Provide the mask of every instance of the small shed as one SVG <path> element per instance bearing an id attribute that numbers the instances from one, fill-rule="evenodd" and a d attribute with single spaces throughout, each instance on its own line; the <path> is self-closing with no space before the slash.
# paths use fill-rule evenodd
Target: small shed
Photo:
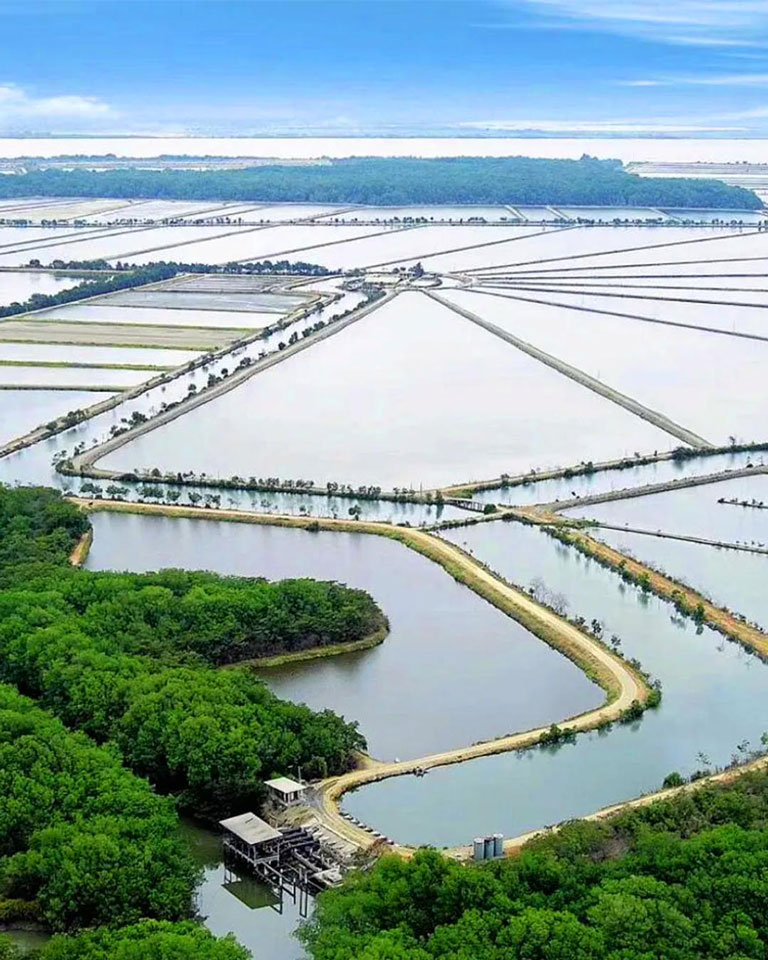
<path id="1" fill-rule="evenodd" d="M 280 853 L 280 847 L 283 837 L 281 831 L 272 826 L 251 812 L 219 821 L 224 833 L 223 844 L 226 851 L 233 853 L 253 864 L 262 861 L 276 860 Z"/>
<path id="2" fill-rule="evenodd" d="M 296 805 L 302 802 L 303 796 L 307 788 L 305 785 L 286 777 L 280 777 L 265 782 L 268 797 L 282 807 L 288 807 Z"/>

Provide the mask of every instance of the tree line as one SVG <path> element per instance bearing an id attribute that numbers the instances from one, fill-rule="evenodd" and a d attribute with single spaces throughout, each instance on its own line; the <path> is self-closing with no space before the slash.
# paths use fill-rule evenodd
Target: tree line
<path id="1" fill-rule="evenodd" d="M 51 196 L 226 200 L 389 205 L 414 204 L 571 204 L 576 205 L 693 207 L 749 210 L 762 208 L 762 203 L 752 191 L 711 179 L 642 177 L 626 172 L 619 160 L 600 160 L 586 156 L 576 160 L 516 157 L 400 158 L 350 158 L 307 166 L 269 165 L 234 170 L 155 170 L 126 167 L 104 171 L 45 169 L 0 178 L 0 197 Z"/>
<path id="2" fill-rule="evenodd" d="M 56 260 L 45 266 L 38 259 L 32 259 L 27 266 L 35 269 L 104 271 L 107 275 L 103 277 L 90 278 L 71 287 L 49 294 L 34 293 L 25 301 L 0 306 L 0 319 L 29 312 L 53 307 L 169 279 L 180 273 L 211 273 L 241 275 L 286 274 L 308 276 L 324 276 L 332 272 L 324 267 L 299 261 L 257 261 L 243 264 L 234 263 L 216 267 L 204 264 L 160 261 L 138 267 L 118 262 L 114 265 L 103 259 L 84 261 L 70 261 Z"/>
<path id="3" fill-rule="evenodd" d="M 41 953 L 42 960 L 166 957 L 242 960 L 247 955 L 232 941 L 217 941 L 194 925 L 174 925 L 193 914 L 193 894 L 200 877 L 177 833 L 177 808 L 215 818 L 259 807 L 266 778 L 301 767 L 306 775 L 342 772 L 365 743 L 356 726 L 327 711 L 318 712 L 276 698 L 263 683 L 243 669 L 216 670 L 212 665 L 255 653 L 354 639 L 386 622 L 368 594 L 336 584 L 300 580 L 275 582 L 171 571 L 148 575 L 99 573 L 71 568 L 68 556 L 90 526 L 87 517 L 50 488 L 0 488 L 0 924 L 33 920 L 60 931 L 104 925 L 127 928 L 53 940 Z M 13 955 L 0 943 L 0 959 Z M 172 924 L 144 924 L 147 918 Z"/>
<path id="4" fill-rule="evenodd" d="M 764 960 L 768 941 L 768 904 L 765 891 L 768 868 L 768 772 L 748 774 L 729 787 L 711 786 L 642 808 L 628 810 L 605 822 L 574 822 L 556 833 L 528 843 L 517 857 L 468 868 L 429 849 L 418 852 L 410 862 L 396 857 L 383 857 L 369 873 L 350 874 L 341 888 L 321 894 L 314 918 L 301 934 L 313 960 L 572 960 Z"/>

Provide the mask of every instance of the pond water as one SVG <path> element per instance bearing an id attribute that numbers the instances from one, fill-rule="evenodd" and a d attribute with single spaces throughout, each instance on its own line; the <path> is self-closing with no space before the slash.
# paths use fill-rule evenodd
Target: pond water
<path id="1" fill-rule="evenodd" d="M 307 955 L 292 934 L 302 920 L 298 904 L 285 894 L 281 902 L 272 890 L 246 875 L 237 874 L 223 859 L 220 835 L 186 818 L 181 825 L 182 836 L 188 844 L 195 862 L 204 869 L 204 880 L 197 892 L 197 908 L 207 927 L 218 937 L 233 933 L 239 942 L 252 952 L 254 960 L 300 960 Z"/>
<path id="2" fill-rule="evenodd" d="M 664 686 L 661 706 L 634 723 L 578 737 L 575 744 L 497 756 L 431 770 L 426 778 L 399 777 L 364 787 L 344 798 L 344 809 L 387 835 L 404 842 L 449 845 L 471 843 L 473 837 L 499 831 L 511 836 L 591 812 L 601 807 L 657 789 L 667 774 L 675 769 L 685 776 L 702 767 L 727 763 L 745 738 L 755 749 L 768 725 L 768 669 L 758 660 L 710 630 L 679 621 L 671 606 L 624 583 L 610 572 L 533 528 L 498 522 L 452 531 L 450 537 L 518 584 L 544 583 L 543 592 L 569 600 L 569 614 L 601 619 L 605 636 L 619 635 L 625 655 L 636 657 Z"/>
<path id="3" fill-rule="evenodd" d="M 602 312 L 612 312 L 620 316 L 612 318 L 614 323 L 644 317 L 673 324 L 682 324 L 693 328 L 708 327 L 728 333 L 747 333 L 768 339 L 768 290 L 752 292 L 684 289 L 668 292 L 670 296 L 692 297 L 688 303 L 663 298 L 665 292 L 650 287 L 645 291 L 626 290 L 619 296 L 611 296 L 609 290 L 596 295 L 593 291 L 579 287 L 564 289 L 552 287 L 516 284 L 505 288 L 490 288 L 496 293 L 504 293 L 508 300 L 507 311 L 524 314 L 538 312 L 535 305 L 529 307 L 524 304 L 537 300 L 556 305 L 578 309 L 582 315 L 578 319 L 572 314 L 568 314 L 573 324 L 588 327 L 592 317 L 583 315 L 583 310 L 594 310 L 600 317 Z M 503 298 L 482 296 L 482 303 L 504 303 Z M 650 336 L 655 336 L 655 331 L 646 326 L 641 328 Z M 708 303 L 700 301 L 707 299 L 731 302 Z M 661 298 L 651 300 L 658 292 Z M 737 301 L 744 305 L 733 305 Z M 753 306 L 747 300 L 754 300 Z"/>
<path id="4" fill-rule="evenodd" d="M 39 426 L 72 410 L 85 408 L 108 398 L 111 394 L 103 392 L 90 392 L 79 390 L 0 390 L 0 445 L 24 435 Z M 42 476 L 38 476 L 37 482 L 42 482 Z"/>
<path id="5" fill-rule="evenodd" d="M 670 449 L 673 438 L 534 360 L 420 293 L 404 293 L 352 326 L 246 381 L 240 387 L 141 437 L 106 456 L 99 465 L 119 470 L 147 467 L 224 476 L 266 476 L 311 479 L 322 485 L 327 481 L 420 489 L 550 465 L 574 463 L 585 455 L 596 460 L 634 452 Z"/>
<path id="6" fill-rule="evenodd" d="M 163 289 L 146 290 L 125 290 L 112 295 L 108 298 L 110 306 L 120 306 L 209 310 L 236 310 L 240 311 L 255 310 L 274 313 L 285 313 L 300 306 L 306 301 L 302 297 L 253 292 L 239 292 L 235 289 L 230 294 L 221 290 L 209 292 L 188 292 L 167 287 Z M 218 284 L 222 287 L 227 287 L 226 282 Z"/>
<path id="7" fill-rule="evenodd" d="M 0 307 L 16 302 L 22 303 L 34 294 L 53 294 L 72 287 L 82 282 L 82 278 L 57 275 L 51 273 L 23 272 L 0 272 Z"/>
<path id="8" fill-rule="evenodd" d="M 86 388 L 105 385 L 124 388 L 138 384 L 154 376 L 151 371 L 102 368 L 20 366 L 0 364 L 0 385 L 32 385 L 45 387 L 62 386 Z"/>
<path id="9" fill-rule="evenodd" d="M 758 232 L 753 228 L 700 228 L 675 226 L 656 228 L 638 227 L 579 228 L 588 234 L 604 234 L 603 243 L 593 245 L 593 256 L 583 256 L 591 251 L 580 247 L 569 252 L 565 248 L 559 256 L 543 247 L 539 258 L 542 270 L 578 270 L 612 268 L 619 266 L 643 264 L 650 265 L 661 263 L 747 257 L 763 257 L 768 255 L 768 234 Z M 512 272 L 536 272 L 531 269 Z M 620 242 L 623 235 L 627 242 Z"/>
<path id="10" fill-rule="evenodd" d="M 159 412 L 162 403 L 184 398 L 188 395 L 189 384 L 194 383 L 199 390 L 205 384 L 209 373 L 221 374 L 224 368 L 230 369 L 244 357 L 258 358 L 261 353 L 277 351 L 280 340 L 287 339 L 295 325 L 298 330 L 304 327 L 306 321 L 299 321 L 283 330 L 234 349 L 221 358 L 208 363 L 202 368 L 180 375 L 169 383 L 147 389 L 138 396 L 123 401 L 115 407 L 68 430 L 0 460 L 0 477 L 5 482 L 46 483 L 58 488 L 62 482 L 62 477 L 54 471 L 51 465 L 52 458 L 63 451 L 71 452 L 78 442 L 90 446 L 108 439 L 112 427 L 120 425 L 135 412 L 150 416 Z M 327 319 L 357 305 L 363 297 L 358 293 L 345 293 L 339 301 L 313 315 L 314 319 Z M 148 349 L 127 351 L 143 356 L 166 351 L 155 351 Z M 73 351 L 85 353 L 92 348 L 71 347 Z M 71 490 L 72 486 L 67 480 L 66 484 Z M 49 415 L 41 420 L 48 421 Z M 65 407 L 64 412 L 73 408 Z"/>
<path id="11" fill-rule="evenodd" d="M 288 259 L 316 263 L 322 262 L 314 257 L 311 247 L 366 236 L 377 231 L 377 227 L 316 225 L 284 225 L 256 229 L 252 228 L 214 240 L 203 241 L 181 247 L 160 257 L 157 252 L 141 253 L 123 258 L 126 262 L 138 265 L 162 258 L 190 263 L 220 264 L 235 261 L 270 259 Z M 298 252 L 306 250 L 306 254 Z"/>
<path id="12" fill-rule="evenodd" d="M 152 570 L 165 567 L 206 568 L 222 573 L 281 579 L 300 576 L 334 580 L 369 591 L 390 620 L 390 633 L 383 643 L 372 650 L 264 670 L 261 674 L 277 695 L 321 709 L 327 707 L 359 723 L 372 755 L 382 759 L 411 758 L 540 725 L 581 712 L 602 702 L 602 693 L 571 663 L 422 556 L 387 538 L 354 533 L 314 533 L 288 528 L 124 514 L 94 513 L 94 542 L 87 563 L 89 569 Z"/>
<path id="13" fill-rule="evenodd" d="M 478 491 L 472 498 L 484 503 L 523 505 L 567 500 L 577 496 L 585 497 L 629 487 L 667 482 L 688 477 L 741 468 L 750 463 L 757 465 L 768 462 L 768 451 L 717 454 L 682 461 L 668 460 L 617 470 L 606 470 L 588 474 L 531 482 L 526 484 Z"/>
<path id="14" fill-rule="evenodd" d="M 765 590 L 765 584 L 768 577 L 768 556 L 612 530 L 603 529 L 594 531 L 594 536 L 629 555 L 635 557 L 685 583 L 723 607 L 730 609 L 759 624 L 763 630 L 768 629 L 768 597 Z"/>
<path id="15" fill-rule="evenodd" d="M 181 243 L 220 235 L 233 229 L 225 225 L 209 226 L 161 227 L 126 229 L 102 232 L 78 239 L 68 240 L 62 243 L 42 243 L 13 252 L 0 252 L 0 265 L 10 266 L 27 263 L 32 257 L 46 264 L 58 259 L 69 261 L 103 258 L 122 259 L 127 255 L 152 248 L 170 248 Z M 164 259 L 171 260 L 183 260 L 177 253 L 164 255 L 155 250 L 154 254 L 143 261 Z M 55 241 L 57 235 L 52 232 L 50 237 Z M 186 246 L 181 246 L 179 250 L 185 250 Z"/>
<path id="16" fill-rule="evenodd" d="M 740 442 L 755 442 L 767 439 L 768 401 L 765 390 L 765 365 L 768 360 L 768 343 L 718 335 L 698 330 L 661 325 L 650 326 L 641 320 L 590 313 L 551 305 L 483 295 L 457 290 L 445 293 L 447 298 L 640 402 L 717 445 L 727 444 L 733 435 Z M 768 311 L 764 318 L 768 332 Z"/>
<path id="17" fill-rule="evenodd" d="M 81 346 L 58 344 L 0 342 L 0 362 L 8 360 L 16 361 L 23 360 L 39 363 L 79 363 L 113 365 L 147 365 L 172 368 L 193 360 L 198 354 L 193 351 L 140 347 L 132 348 Z"/>
<path id="18" fill-rule="evenodd" d="M 616 220 L 667 221 L 671 219 L 668 215 L 658 210 L 649 208 L 614 207 L 596 206 L 592 207 L 586 206 L 566 206 L 558 205 L 555 209 L 569 218 L 576 220 L 580 218 L 610 223 Z"/>
<path id="19" fill-rule="evenodd" d="M 695 536 L 727 542 L 768 544 L 768 510 L 718 503 L 720 499 L 730 500 L 768 502 L 768 475 L 756 474 L 715 483 L 576 508 L 567 511 L 568 516 L 581 516 L 615 525 L 689 536 Z"/>
<path id="20" fill-rule="evenodd" d="M 497 250 L 485 266 L 478 266 L 477 270 L 493 269 L 508 264 L 511 272 L 534 272 L 539 269 L 562 268 L 573 265 L 610 262 L 616 257 L 623 261 L 646 257 L 652 262 L 656 259 L 674 259 L 670 251 L 680 250 L 697 251 L 701 245 L 695 242 L 709 239 L 721 239 L 729 234 L 723 230 L 672 226 L 571 226 L 531 237 L 511 251 L 511 256 L 504 258 L 496 256 Z M 444 260 L 435 258 L 429 264 L 438 270 L 444 268 Z M 696 252 L 689 252 L 690 259 L 696 256 Z"/>
<path id="21" fill-rule="evenodd" d="M 97 303 L 65 305 L 53 308 L 36 315 L 38 319 L 46 321 L 56 319 L 66 322 L 79 321 L 93 323 L 114 323 L 134 325 L 182 326 L 192 326 L 222 329 L 252 329 L 263 328 L 276 320 L 274 314 L 249 311 L 190 309 L 177 309 L 113 305 L 107 300 Z"/>

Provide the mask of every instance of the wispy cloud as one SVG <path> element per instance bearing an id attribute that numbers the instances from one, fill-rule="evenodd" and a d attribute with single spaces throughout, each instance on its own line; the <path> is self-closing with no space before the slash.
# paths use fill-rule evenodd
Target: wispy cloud
<path id="1" fill-rule="evenodd" d="M 34 96 L 14 83 L 0 83 L 0 129 L 11 130 L 34 124 L 53 129 L 73 124 L 77 126 L 100 124 L 114 119 L 117 115 L 111 106 L 97 97 L 68 94 L 40 97 Z"/>
<path id="2" fill-rule="evenodd" d="M 768 86 L 768 73 L 750 73 L 748 74 L 690 75 L 661 77 L 657 78 L 632 80 L 619 82 L 620 86 L 636 87 L 663 86 L 671 87 L 688 86 L 731 87 L 763 87 Z"/>
<path id="3" fill-rule="evenodd" d="M 502 5 L 518 14 L 522 9 L 538 18 L 541 25 L 554 29 L 595 30 L 681 45 L 697 45 L 717 47 L 768 47 L 768 4 L 763 0 L 498 0 Z"/>

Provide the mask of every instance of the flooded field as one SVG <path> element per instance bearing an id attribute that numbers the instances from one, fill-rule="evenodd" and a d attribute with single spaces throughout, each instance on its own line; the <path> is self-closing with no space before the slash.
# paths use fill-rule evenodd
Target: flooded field
<path id="1" fill-rule="evenodd" d="M 671 448 L 672 438 L 518 351 L 419 293 L 403 294 L 354 325 L 246 381 L 242 386 L 147 434 L 107 456 L 99 465 L 118 470 L 158 466 L 161 470 L 206 472 L 213 476 L 273 476 L 342 482 L 417 489 L 548 465 L 565 465 L 584 459 Z M 223 447 L 222 434 L 239 440 Z"/>
<path id="2" fill-rule="evenodd" d="M 113 305 L 110 299 L 96 303 L 64 305 L 36 314 L 35 318 L 40 321 L 58 320 L 68 322 L 162 326 L 180 326 L 237 329 L 258 329 L 268 325 L 276 319 L 273 314 L 248 311 L 193 309 L 176 310 L 167 308 L 135 307 Z"/>
<path id="3" fill-rule="evenodd" d="M 727 333 L 739 333 L 768 338 L 768 291 L 751 293 L 706 291 L 690 291 L 691 300 L 686 302 L 662 299 L 663 291 L 658 291 L 659 299 L 653 298 L 657 292 L 654 288 L 648 288 L 647 293 L 626 289 L 620 296 L 595 295 L 588 290 L 576 289 L 567 290 L 517 285 L 510 288 L 487 288 L 493 292 L 521 298 L 516 305 L 514 300 L 509 301 L 510 310 L 526 313 L 525 301 L 540 300 L 552 304 L 592 311 L 613 313 L 633 318 L 644 318 L 693 327 L 707 327 Z M 755 300 L 754 304 L 715 303 L 697 302 L 697 298 L 741 301 L 748 297 Z M 676 291 L 670 290 L 668 295 L 682 298 L 690 296 L 687 287 Z M 636 291 L 639 296 L 631 296 Z"/>
<path id="4" fill-rule="evenodd" d="M 110 306 L 122 306 L 164 308 L 185 310 L 225 310 L 242 311 L 253 310 L 274 313 L 288 312 L 306 303 L 303 297 L 254 292 L 227 292 L 223 289 L 206 292 L 188 292 L 168 286 L 150 291 L 134 290 L 121 291 L 110 296 L 108 302 Z M 221 282 L 220 287 L 225 288 L 227 283 Z"/>
<path id="5" fill-rule="evenodd" d="M 28 361 L 32 363 L 50 363 L 130 366 L 137 365 L 164 368 L 172 368 L 193 360 L 197 355 L 195 351 L 154 349 L 145 347 L 132 348 L 77 346 L 58 344 L 0 342 L 0 363 L 7 361 Z"/>
<path id="6" fill-rule="evenodd" d="M 370 267 L 379 265 L 405 263 L 412 265 L 417 261 L 426 262 L 430 255 L 443 251 L 516 238 L 539 232 L 539 228 L 524 226 L 423 226 L 392 228 L 386 233 L 350 244 L 331 246 L 312 251 L 311 261 L 332 269 L 349 269 L 357 266 Z"/>
<path id="7" fill-rule="evenodd" d="M 138 265 L 162 259 L 191 263 L 218 264 L 239 261 L 285 258 L 314 263 L 320 262 L 312 254 L 299 256 L 297 252 L 316 246 L 366 236 L 377 231 L 377 227 L 314 225 L 279 225 L 260 228 L 243 228 L 242 232 L 236 232 L 219 238 L 186 245 L 161 256 L 155 252 L 140 253 L 124 257 L 125 262 Z"/>
<path id="8" fill-rule="evenodd" d="M 83 387 L 100 387 L 107 385 L 122 388 L 126 388 L 140 383 L 150 378 L 153 374 L 148 371 L 103 368 L 51 367 L 4 365 L 0 364 L 0 385 L 32 385 L 46 387 L 56 386 Z"/>
<path id="9" fill-rule="evenodd" d="M 23 435 L 37 427 L 72 410 L 86 408 L 107 398 L 109 393 L 77 390 L 59 390 L 55 391 L 35 390 L 0 390 L 0 445 Z"/>
<path id="10" fill-rule="evenodd" d="M 759 232 L 752 228 L 737 230 L 676 227 L 651 228 L 643 227 L 583 227 L 580 232 L 585 236 L 599 235 L 603 243 L 594 243 L 591 251 L 587 243 L 580 243 L 569 252 L 564 248 L 558 256 L 552 248 L 542 246 L 539 257 L 540 267 L 532 262 L 516 264 L 522 269 L 510 271 L 517 273 L 532 273 L 545 270 L 552 272 L 577 272 L 614 269 L 631 265 L 650 265 L 691 261 L 734 260 L 746 257 L 768 257 L 768 234 Z M 562 240 L 564 235 L 556 235 Z"/>
<path id="11" fill-rule="evenodd" d="M 430 771 L 426 778 L 401 777 L 364 787 L 344 799 L 344 809 L 383 832 L 404 842 L 446 845 L 471 843 L 473 837 L 500 830 L 510 836 L 587 813 L 660 787 L 663 778 L 675 769 L 685 776 L 706 766 L 727 763 L 745 738 L 755 747 L 768 726 L 768 711 L 763 708 L 768 692 L 768 668 L 714 632 L 678 620 L 672 607 L 623 583 L 618 577 L 534 529 L 514 524 L 490 523 L 451 532 L 451 538 L 508 578 L 520 584 L 542 583 L 544 593 L 568 600 L 568 614 L 600 619 L 605 637 L 618 634 L 624 655 L 636 657 L 663 685 L 662 705 L 633 724 L 615 726 L 609 731 L 579 736 L 574 744 L 491 757 Z"/>
<path id="12" fill-rule="evenodd" d="M 584 206 L 565 206 L 559 205 L 554 208 L 566 217 L 573 220 L 583 219 L 609 223 L 616 221 L 654 221 L 667 222 L 673 219 L 668 213 L 653 208 L 612 207 L 598 206 L 594 207 Z"/>
<path id="13" fill-rule="evenodd" d="M 32 317 L 25 319 L 3 321 L 0 325 L 0 341 L 93 345 L 98 346 L 111 345 L 123 347 L 151 347 L 168 348 L 201 352 L 225 345 L 243 335 L 243 330 L 224 328 L 190 328 L 134 324 L 102 323 L 78 321 L 69 322 L 50 320 L 44 322 Z"/>
<path id="14" fill-rule="evenodd" d="M 650 326 L 640 320 L 603 316 L 598 314 L 453 290 L 446 298 L 579 369 L 670 418 L 715 444 L 726 445 L 733 436 L 740 442 L 756 442 L 765 438 L 768 403 L 764 388 L 764 366 L 768 359 L 768 344 L 665 325 Z"/>
<path id="15" fill-rule="evenodd" d="M 278 579 L 303 576 L 335 580 L 370 591 L 390 620 L 390 633 L 382 645 L 367 651 L 263 671 L 263 677 L 277 694 L 319 709 L 328 707 L 359 723 L 373 755 L 382 759 L 415 757 L 553 721 L 564 714 L 573 715 L 600 703 L 603 694 L 572 664 L 451 577 L 432 562 L 390 539 L 361 534 L 314 533 L 286 528 L 120 514 L 94 514 L 94 544 L 87 563 L 90 569 L 149 570 L 172 566 Z"/>

